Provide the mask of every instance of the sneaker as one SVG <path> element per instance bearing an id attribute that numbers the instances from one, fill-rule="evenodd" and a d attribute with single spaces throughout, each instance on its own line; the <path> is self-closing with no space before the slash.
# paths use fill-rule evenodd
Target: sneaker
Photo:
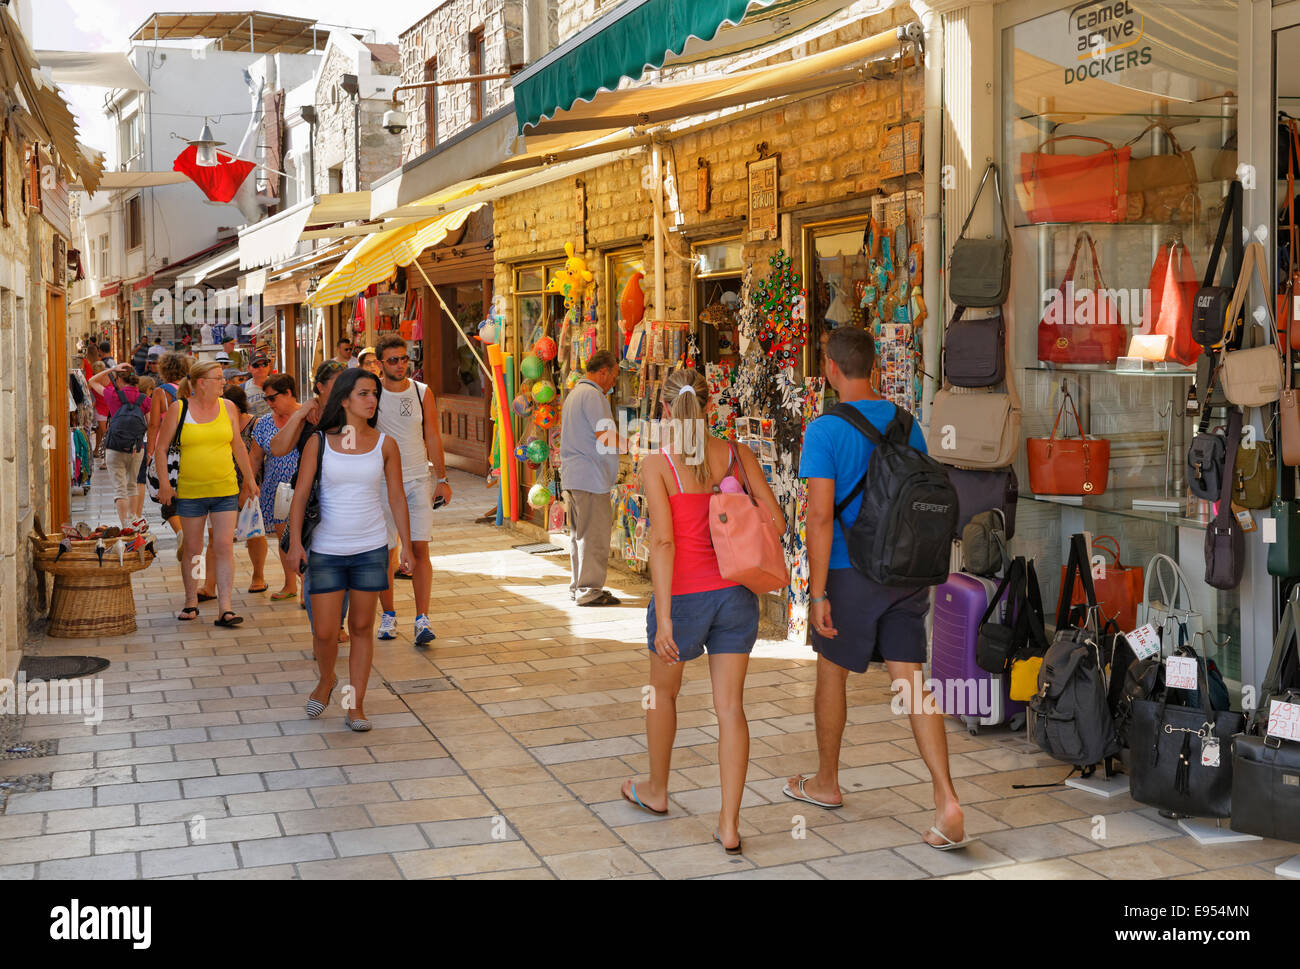
<path id="1" fill-rule="evenodd" d="M 384 611 L 381 615 L 380 625 L 377 635 L 377 639 L 382 640 L 392 640 L 396 638 L 396 615 L 395 611 Z"/>
<path id="2" fill-rule="evenodd" d="M 436 637 L 430 626 L 429 620 L 426 615 L 419 615 L 415 622 L 415 637 L 414 641 L 416 646 L 423 646 L 433 641 Z"/>
<path id="3" fill-rule="evenodd" d="M 141 517 L 133 521 L 130 526 L 136 533 L 147 531 L 148 529 L 148 523 L 146 519 Z"/>

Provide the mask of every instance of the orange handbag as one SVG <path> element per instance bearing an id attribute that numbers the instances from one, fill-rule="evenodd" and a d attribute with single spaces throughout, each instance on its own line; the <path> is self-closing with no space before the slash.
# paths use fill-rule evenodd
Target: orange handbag
<path id="1" fill-rule="evenodd" d="M 1144 585 L 1144 571 L 1142 567 L 1125 566 L 1121 560 L 1117 541 L 1114 537 L 1104 535 L 1093 538 L 1092 549 L 1107 552 L 1113 561 L 1104 565 L 1104 571 L 1100 576 L 1093 574 L 1096 599 L 1104 620 L 1114 619 L 1123 633 L 1137 628 L 1137 607 L 1143 601 Z M 1086 605 L 1086 596 L 1081 579 L 1077 578 L 1069 605 Z M 1066 566 L 1061 567 L 1061 599 L 1065 596 Z M 1057 615 L 1061 614 L 1060 601 Z"/>
<path id="2" fill-rule="evenodd" d="M 1076 135 L 1067 135 L 1046 139 L 1036 151 L 1022 153 L 1020 159 L 1020 179 L 1025 211 L 1029 222 L 1087 222 L 1116 223 L 1124 221 L 1127 209 L 1128 179 L 1131 150 L 1128 146 L 1118 148 L 1102 139 Z M 1068 140 L 1086 141 L 1102 145 L 1104 149 L 1092 155 L 1075 155 L 1048 153 L 1042 150 L 1054 143 Z"/>
<path id="3" fill-rule="evenodd" d="M 1148 310 L 1149 327 L 1146 333 L 1169 336 L 1169 346 L 1166 358 L 1185 366 L 1193 364 L 1202 353 L 1202 347 L 1192 337 L 1192 312 L 1199 281 L 1188 249 L 1180 240 L 1161 248 L 1149 279 L 1150 303 Z"/>
<path id="4" fill-rule="evenodd" d="M 1292 119 L 1285 119 L 1279 126 L 1279 134 L 1285 131 L 1290 141 L 1289 149 L 1296 161 L 1286 166 L 1287 178 L 1287 220 L 1285 226 L 1279 226 L 1280 230 L 1285 231 L 1288 244 L 1286 250 L 1289 260 L 1284 281 L 1277 298 L 1276 322 L 1279 329 L 1288 333 L 1289 344 L 1292 349 L 1300 350 L 1300 319 L 1300 309 L 1297 305 L 1297 291 L 1300 287 L 1300 229 L 1297 225 L 1295 206 L 1296 196 L 1295 170 L 1300 163 L 1300 123 Z"/>
<path id="5" fill-rule="evenodd" d="M 789 576 L 781 534 L 769 510 L 753 496 L 743 464 L 732 444 L 732 456 L 744 488 L 744 493 L 715 493 L 710 497 L 709 506 L 710 535 L 717 558 L 721 577 L 744 586 L 759 595 L 781 589 L 789 584 Z"/>
<path id="6" fill-rule="evenodd" d="M 412 341 L 418 341 L 423 339 L 422 324 L 422 300 L 418 297 L 413 296 L 409 301 L 398 329 L 403 340 Z"/>
<path id="7" fill-rule="evenodd" d="M 1083 434 L 1077 408 L 1068 390 L 1063 386 L 1063 397 L 1049 438 L 1026 438 L 1026 448 L 1031 490 L 1038 495 L 1058 495 L 1095 496 L 1105 493 L 1107 483 L 1110 448 L 1110 441 Z M 1057 431 L 1067 403 L 1072 411 L 1080 437 L 1076 438 L 1057 438 Z"/>

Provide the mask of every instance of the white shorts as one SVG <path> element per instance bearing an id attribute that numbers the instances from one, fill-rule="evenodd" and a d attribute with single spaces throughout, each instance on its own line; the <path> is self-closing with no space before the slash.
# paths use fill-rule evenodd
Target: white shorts
<path id="1" fill-rule="evenodd" d="M 431 540 L 433 520 L 433 483 L 430 477 L 403 482 L 409 513 L 411 537 L 412 542 L 427 542 Z M 400 544 L 400 540 L 390 507 L 384 504 L 388 535 L 388 544 L 390 548 L 397 548 Z"/>
<path id="2" fill-rule="evenodd" d="M 137 491 L 137 478 L 144 451 L 122 452 L 106 448 L 106 465 L 113 481 L 114 500 L 129 499 L 134 497 Z"/>

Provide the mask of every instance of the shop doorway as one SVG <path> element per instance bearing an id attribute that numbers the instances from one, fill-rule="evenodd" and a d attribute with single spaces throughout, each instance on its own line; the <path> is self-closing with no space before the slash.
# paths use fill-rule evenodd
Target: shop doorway
<path id="1" fill-rule="evenodd" d="M 436 394 L 443 445 L 448 464 L 476 475 L 486 475 L 489 467 L 492 432 L 490 416 L 491 394 L 488 378 L 466 344 L 466 339 L 473 340 L 491 305 L 492 284 L 490 279 L 440 284 L 436 287 L 442 303 L 426 290 L 419 291 L 424 298 L 423 312 L 426 320 L 424 377 Z M 452 312 L 449 319 L 442 304 Z"/>

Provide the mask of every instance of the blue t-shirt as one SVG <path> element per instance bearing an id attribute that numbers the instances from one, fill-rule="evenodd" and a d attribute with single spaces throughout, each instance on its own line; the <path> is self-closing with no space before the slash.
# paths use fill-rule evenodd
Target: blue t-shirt
<path id="1" fill-rule="evenodd" d="M 842 502 L 861 480 L 867 469 L 874 446 L 863 433 L 843 418 L 826 414 L 812 422 L 807 428 L 803 443 L 799 473 L 800 477 L 835 479 L 835 503 Z M 888 400 L 860 400 L 849 402 L 883 433 L 894 418 L 897 408 Z M 829 564 L 830 569 L 850 569 L 851 564 L 840 522 L 837 518 L 833 525 L 833 542 Z M 843 512 L 844 523 L 851 527 L 859 511 L 862 498 L 859 494 Z M 909 443 L 923 453 L 928 453 L 920 426 L 914 422 Z"/>

